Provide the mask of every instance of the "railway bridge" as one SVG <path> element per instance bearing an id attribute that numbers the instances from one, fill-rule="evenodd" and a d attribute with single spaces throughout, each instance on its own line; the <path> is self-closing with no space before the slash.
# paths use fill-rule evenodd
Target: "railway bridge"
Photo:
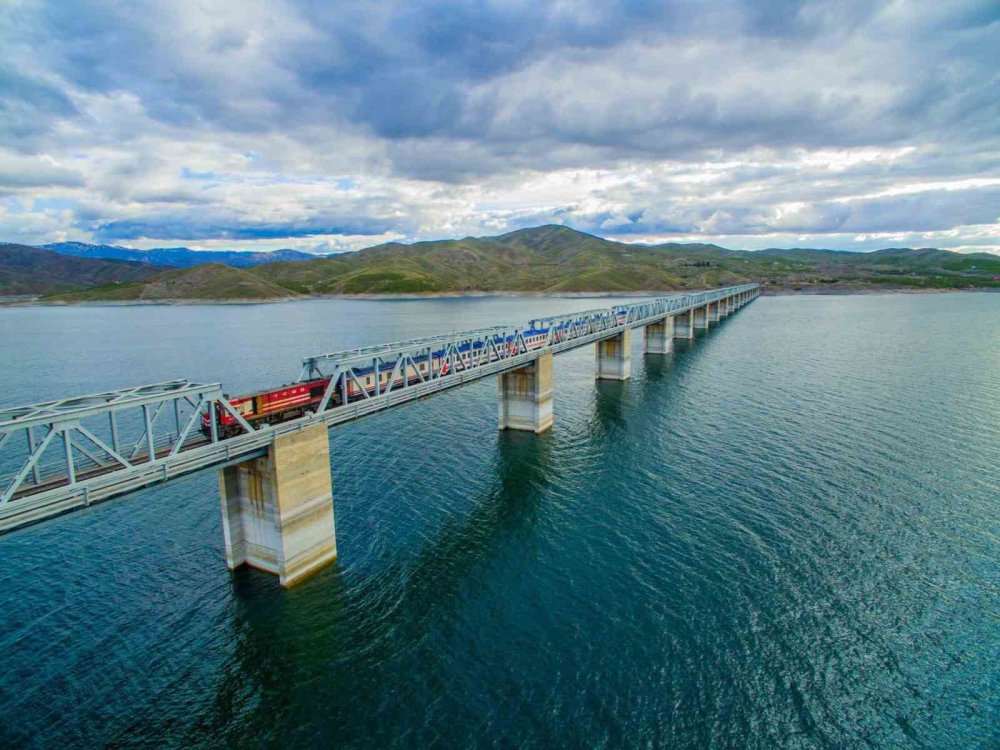
<path id="1" fill-rule="evenodd" d="M 759 284 L 750 284 L 534 320 L 525 326 L 486 328 L 307 357 L 296 382 L 253 397 L 231 398 L 219 385 L 179 380 L 0 409 L 0 534 L 151 485 L 166 482 L 209 467 L 218 469 L 227 565 L 232 569 L 245 564 L 276 574 L 282 586 L 290 586 L 336 558 L 334 509 L 327 428 L 490 376 L 498 377 L 498 428 L 542 433 L 553 425 L 553 355 L 593 344 L 597 379 L 629 379 L 633 329 L 641 329 L 646 354 L 669 354 L 675 338 L 693 338 L 696 327 L 705 329 L 759 296 Z"/>

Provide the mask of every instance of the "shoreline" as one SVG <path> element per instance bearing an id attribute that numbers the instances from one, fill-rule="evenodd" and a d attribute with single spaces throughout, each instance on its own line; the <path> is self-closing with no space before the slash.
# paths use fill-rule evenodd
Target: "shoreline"
<path id="1" fill-rule="evenodd" d="M 37 296 L 15 295 L 5 298 L 0 296 L 0 308 L 9 307 L 120 307 L 143 306 L 254 305 L 315 301 L 328 299 L 397 301 L 443 299 L 522 298 L 582 299 L 587 298 L 644 298 L 683 295 L 707 290 L 663 290 L 646 292 L 564 292 L 554 293 L 522 291 L 457 292 L 439 292 L 423 294 L 370 293 L 352 294 L 318 294 L 259 299 L 190 299 L 49 301 Z M 966 289 L 928 288 L 844 289 L 763 290 L 761 296 L 773 297 L 794 296 L 865 296 L 883 294 L 933 294 L 1000 293 L 1000 289 L 983 287 Z"/>

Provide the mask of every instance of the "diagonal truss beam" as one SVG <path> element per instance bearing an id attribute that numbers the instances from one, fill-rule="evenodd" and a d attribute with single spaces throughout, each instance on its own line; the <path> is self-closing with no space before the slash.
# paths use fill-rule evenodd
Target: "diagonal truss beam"
<path id="1" fill-rule="evenodd" d="M 27 460 L 0 497 L 0 505 L 6 504 L 10 500 L 14 493 L 24 480 L 37 464 L 39 460 L 53 440 L 58 431 L 53 426 L 34 449 Z"/>

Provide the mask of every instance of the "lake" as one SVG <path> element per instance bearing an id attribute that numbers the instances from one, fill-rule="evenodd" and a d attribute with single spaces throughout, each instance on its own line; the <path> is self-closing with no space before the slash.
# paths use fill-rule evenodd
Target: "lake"
<path id="1" fill-rule="evenodd" d="M 330 431 L 339 561 L 287 592 L 268 574 L 225 567 L 216 474 L 210 470 L 0 538 L 0 746 L 15 747 L 690 747 L 998 747 L 1000 734 L 1000 294 L 763 297 L 668 356 L 642 356 L 638 334 L 629 383 L 594 382 L 591 347 L 555 357 L 555 427 L 545 436 L 497 432 L 496 381 L 488 379 Z M 610 305 L 614 299 L 472 298 L 416 300 L 321 300 L 266 305 L 0 308 L 0 404 L 10 405 L 182 377 L 216 383 L 235 394 L 292 380 L 309 354 Z"/>

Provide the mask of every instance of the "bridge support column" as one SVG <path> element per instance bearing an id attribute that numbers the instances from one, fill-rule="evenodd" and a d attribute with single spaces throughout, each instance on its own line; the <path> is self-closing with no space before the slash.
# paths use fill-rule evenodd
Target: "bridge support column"
<path id="1" fill-rule="evenodd" d="M 711 322 L 718 322 L 720 319 L 720 310 L 718 301 L 707 305 L 708 321 Z"/>
<path id="2" fill-rule="evenodd" d="M 610 338 L 598 341 L 595 345 L 596 355 L 596 379 L 625 380 L 630 379 L 631 371 L 631 345 L 632 331 L 627 328 L 619 334 Z"/>
<path id="3" fill-rule="evenodd" d="M 694 336 L 693 311 L 689 310 L 673 317 L 673 334 L 674 338 L 679 338 L 692 339 Z"/>
<path id="4" fill-rule="evenodd" d="M 644 349 L 647 354 L 666 354 L 672 351 L 672 344 L 674 332 L 674 317 L 667 316 L 660 321 L 648 325 L 644 327 Z"/>
<path id="5" fill-rule="evenodd" d="M 269 448 L 266 456 L 218 470 L 227 565 L 232 570 L 244 564 L 278 575 L 281 587 L 291 586 L 336 558 L 336 549 L 331 472 L 327 428 L 322 425 L 315 425 L 297 432 L 279 436 Z"/>
<path id="6" fill-rule="evenodd" d="M 693 328 L 701 328 L 708 329 L 709 325 L 708 307 L 706 304 L 705 306 L 696 308 L 692 310 L 693 318 Z"/>
<path id="7" fill-rule="evenodd" d="M 550 429 L 553 423 L 552 387 L 553 375 L 553 354 L 545 353 L 524 367 L 509 372 L 501 373 L 498 377 L 498 405 L 499 429 L 529 431 L 538 434 Z"/>

